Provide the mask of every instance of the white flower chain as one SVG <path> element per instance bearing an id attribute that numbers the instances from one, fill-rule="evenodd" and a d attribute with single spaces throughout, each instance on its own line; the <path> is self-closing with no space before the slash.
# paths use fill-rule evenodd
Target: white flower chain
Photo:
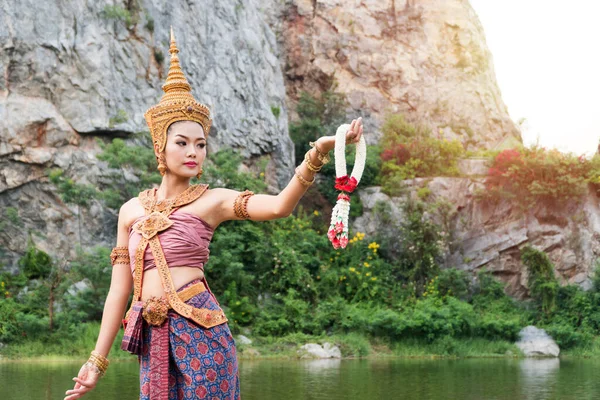
<path id="1" fill-rule="evenodd" d="M 337 202 L 333 209 L 331 221 L 328 233 L 328 237 L 335 248 L 345 248 L 348 242 L 348 225 L 350 205 L 349 195 L 343 192 L 338 195 Z M 345 149 L 346 143 L 346 135 L 351 125 L 349 124 L 343 124 L 337 129 L 335 137 L 335 149 L 334 153 L 336 173 L 336 182 L 341 178 L 347 175 Z M 351 175 L 347 180 L 355 179 L 357 185 L 360 181 L 364 170 L 366 159 L 366 143 L 362 134 L 357 145 L 354 166 Z M 351 182 L 349 186 L 354 186 Z"/>

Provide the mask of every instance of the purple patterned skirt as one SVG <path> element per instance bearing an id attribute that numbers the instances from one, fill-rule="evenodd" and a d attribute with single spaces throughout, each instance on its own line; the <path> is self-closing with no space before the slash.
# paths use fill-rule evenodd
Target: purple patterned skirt
<path id="1" fill-rule="evenodd" d="M 174 310 L 169 310 L 168 317 L 160 327 L 149 325 L 144 319 L 142 330 L 142 351 L 139 357 L 140 365 L 140 400 L 205 399 L 240 400 L 240 386 L 235 343 L 227 323 L 221 324 L 208 329 L 199 326 L 194 322 L 178 314 Z M 189 299 L 186 303 L 198 308 L 220 309 L 214 295 L 207 290 Z M 179 291 L 201 280 L 195 280 L 183 286 Z"/>

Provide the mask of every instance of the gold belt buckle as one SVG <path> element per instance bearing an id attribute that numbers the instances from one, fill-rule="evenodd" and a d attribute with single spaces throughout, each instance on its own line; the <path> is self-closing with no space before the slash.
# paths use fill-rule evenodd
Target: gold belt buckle
<path id="1" fill-rule="evenodd" d="M 165 297 L 151 297 L 144 303 L 142 315 L 143 317 L 150 325 L 159 326 L 164 322 L 168 315 L 168 312 L 170 308 L 168 301 Z"/>

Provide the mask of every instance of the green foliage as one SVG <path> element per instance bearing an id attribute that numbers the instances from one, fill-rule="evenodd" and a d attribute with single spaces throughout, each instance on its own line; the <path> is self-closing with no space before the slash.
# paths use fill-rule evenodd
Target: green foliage
<path id="1" fill-rule="evenodd" d="M 65 203 L 70 203 L 82 206 L 88 206 L 90 200 L 97 197 L 98 193 L 94 187 L 90 185 L 76 183 L 70 178 L 65 178 L 63 170 L 56 168 L 49 171 L 47 171 L 49 180 L 57 187 L 60 196 Z"/>
<path id="2" fill-rule="evenodd" d="M 63 299 L 63 306 L 65 311 L 65 320 L 76 323 L 77 322 L 100 321 L 102 316 L 104 307 L 104 303 L 110 287 L 110 283 L 112 268 L 110 261 L 110 249 L 101 246 L 97 246 L 88 251 L 78 250 L 76 259 L 71 262 L 70 274 L 63 284 L 66 293 Z M 78 282 L 84 282 L 87 286 L 79 291 L 75 291 L 72 285 Z"/>
<path id="3" fill-rule="evenodd" d="M 439 292 L 441 296 L 453 296 L 463 301 L 468 299 L 469 291 L 469 286 L 470 280 L 468 275 L 465 271 L 454 269 L 445 269 L 440 272 L 435 282 L 437 291 Z"/>
<path id="4" fill-rule="evenodd" d="M 279 106 L 271 106 L 271 110 L 276 119 L 280 117 L 279 116 L 281 112 L 281 110 Z"/>
<path id="5" fill-rule="evenodd" d="M 26 252 L 18 261 L 19 268 L 28 279 L 45 279 L 49 277 L 52 271 L 54 262 L 49 255 L 35 246 L 30 237 Z"/>
<path id="6" fill-rule="evenodd" d="M 207 182 L 213 186 L 218 187 L 225 187 L 236 190 L 243 190 L 248 189 L 256 193 L 265 191 L 267 186 L 264 181 L 254 176 L 254 174 L 245 172 L 238 172 L 239 167 L 243 159 L 239 153 L 232 149 L 228 148 L 216 153 L 210 154 L 208 158 L 211 163 L 204 168 Z"/>
<path id="7" fill-rule="evenodd" d="M 538 203 L 542 203 L 555 206 L 563 206 L 569 202 L 579 200 L 587 191 L 587 184 L 597 181 L 600 162 L 596 155 L 591 161 L 582 156 L 577 157 L 570 153 L 563 153 L 556 150 L 547 150 L 543 147 L 533 146 L 529 148 L 507 149 L 499 153 L 494 157 L 485 182 L 485 189 L 477 192 L 477 199 L 496 201 L 503 199 L 509 199 L 515 202 L 525 211 Z"/>
<path id="8" fill-rule="evenodd" d="M 226 313 L 231 317 L 229 324 L 232 331 L 239 332 L 239 327 L 249 325 L 253 320 L 256 312 L 256 308 L 254 304 L 252 304 L 251 299 L 247 296 L 240 297 L 237 288 L 236 282 L 234 281 L 229 284 L 228 289 L 223 292 L 222 299 L 223 303 L 227 305 Z"/>
<path id="9" fill-rule="evenodd" d="M 335 131 L 340 124 L 344 123 L 346 116 L 345 109 L 347 105 L 347 101 L 343 95 L 335 92 L 335 87 L 317 96 L 312 96 L 307 92 L 301 92 L 298 103 L 297 110 L 300 120 L 297 122 L 291 122 L 289 126 L 290 135 L 295 145 L 295 159 L 299 161 L 303 160 L 305 152 L 310 149 L 309 142 L 315 140 L 324 135 L 335 135 Z"/>
<path id="10" fill-rule="evenodd" d="M 17 208 L 13 207 L 6 207 L 2 210 L 2 214 L 0 220 L 0 232 L 4 231 L 7 226 L 17 227 L 22 228 L 23 226 L 23 222 L 19 215 Z"/>
<path id="11" fill-rule="evenodd" d="M 23 340 L 55 343 L 59 338 L 67 340 L 64 336 L 73 324 L 77 325 L 83 322 L 100 320 L 103 312 L 103 302 L 106 297 L 110 283 L 110 274 L 111 268 L 109 255 L 110 249 L 98 247 L 88 253 L 78 249 L 78 256 L 68 268 L 41 250 L 30 240 L 26 252 L 18 261 L 20 272 L 15 275 L 7 273 L 0 274 L 0 285 L 3 294 L 0 298 L 0 342 L 17 343 Z M 78 291 L 74 290 L 73 284 L 82 280 L 86 281 L 88 288 Z"/>
<path id="12" fill-rule="evenodd" d="M 165 57 L 163 51 L 160 50 L 155 48 L 154 51 L 154 57 L 158 65 L 162 65 L 164 61 Z"/>
<path id="13" fill-rule="evenodd" d="M 556 301 L 559 285 L 554 273 L 554 268 L 546 253 L 536 249 L 528 245 L 521 250 L 521 258 L 523 263 L 527 268 L 529 273 L 528 282 L 530 292 L 532 297 L 540 303 L 543 312 L 548 313 L 553 312 L 556 306 Z"/>
<path id="14" fill-rule="evenodd" d="M 400 259 L 400 272 L 402 276 L 414 283 L 418 294 L 422 293 L 426 283 L 430 278 L 439 273 L 439 266 L 438 262 L 441 254 L 440 243 L 442 239 L 441 230 L 438 226 L 425 216 L 425 203 L 418 201 L 407 200 L 404 207 L 405 219 L 401 227 L 401 240 L 400 244 L 402 251 L 402 255 Z"/>
<path id="15" fill-rule="evenodd" d="M 154 33 L 155 25 L 154 18 L 150 15 L 147 12 L 146 15 L 146 26 L 145 24 L 146 30 L 147 28 L 149 32 Z"/>
<path id="16" fill-rule="evenodd" d="M 107 162 L 109 167 L 115 170 L 108 174 L 110 177 L 110 185 L 106 187 L 100 192 L 99 197 L 104 200 L 106 205 L 110 208 L 118 210 L 120 206 L 133 197 L 136 197 L 140 191 L 144 190 L 153 185 L 161 182 L 162 178 L 156 168 L 157 164 L 154 151 L 145 136 L 149 136 L 148 132 L 141 132 L 137 135 L 142 139 L 147 141 L 142 145 L 127 145 L 123 139 L 115 138 L 108 144 L 97 138 L 97 142 L 102 151 L 97 156 L 98 159 Z M 128 171 L 138 177 L 138 181 L 132 182 L 125 179 L 125 172 Z"/>
<path id="17" fill-rule="evenodd" d="M 122 123 L 127 122 L 128 118 L 129 118 L 128 115 L 125 110 L 121 109 L 119 109 L 114 117 L 109 118 L 109 128 L 113 128 L 116 125 Z"/>
<path id="18" fill-rule="evenodd" d="M 424 126 L 411 124 L 405 120 L 403 115 L 387 115 L 382 129 L 383 135 L 380 144 L 383 151 L 379 153 L 382 161 L 380 180 L 383 192 L 396 197 L 400 193 L 403 180 L 420 177 L 441 176 L 459 176 L 458 161 L 465 153 L 461 143 L 457 140 L 450 141 L 432 136 L 430 130 Z"/>
<path id="19" fill-rule="evenodd" d="M 113 5 L 115 6 L 106 5 L 103 10 L 101 14 L 106 19 L 110 19 L 124 22 L 127 28 L 130 28 L 137 23 L 137 18 L 136 14 L 125 8 L 121 6 Z"/>

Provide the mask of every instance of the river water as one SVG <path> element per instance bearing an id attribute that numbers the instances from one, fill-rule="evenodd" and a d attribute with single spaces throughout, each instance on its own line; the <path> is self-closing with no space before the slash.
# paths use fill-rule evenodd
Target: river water
<path id="1" fill-rule="evenodd" d="M 471 400 L 542 400 L 551 399 L 570 400 L 600 399 L 600 360 L 580 359 L 472 359 L 448 360 L 395 358 L 390 359 L 336 360 L 315 360 L 311 361 L 295 360 L 240 360 L 240 371 L 242 400 L 248 400 L 395 399 L 410 400 L 450 399 Z M 81 362 L 2 362 L 0 366 L 0 400 L 62 399 L 66 390 L 72 387 L 71 377 L 77 373 Z M 82 398 L 91 400 L 132 399 L 138 398 L 138 362 L 114 362 L 95 390 Z"/>

